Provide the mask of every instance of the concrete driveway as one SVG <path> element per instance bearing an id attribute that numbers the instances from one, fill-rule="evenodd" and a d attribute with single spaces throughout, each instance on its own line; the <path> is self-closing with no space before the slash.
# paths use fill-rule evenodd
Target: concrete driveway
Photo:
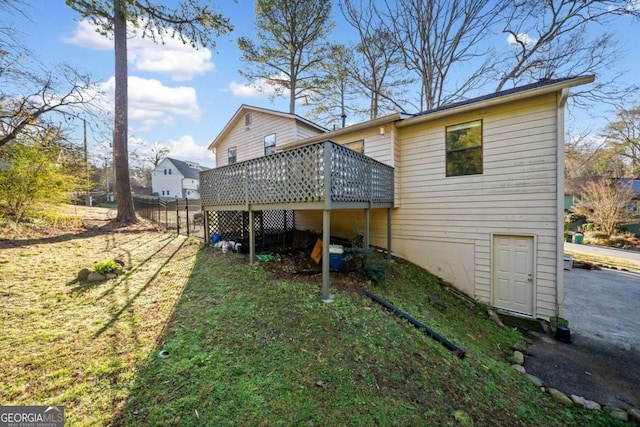
<path id="1" fill-rule="evenodd" d="M 580 336 L 604 341 L 627 351 L 640 351 L 640 274 L 613 270 L 593 270 L 575 269 L 570 271 L 565 271 L 565 311 L 564 316 L 570 323 L 570 330 Z"/>
<path id="2" fill-rule="evenodd" d="M 542 379 L 547 386 L 559 389 L 566 394 L 574 394 L 602 404 L 627 409 L 640 407 L 640 308 L 640 274 L 609 270 L 590 270 L 575 269 L 565 272 L 565 287 L 564 316 L 569 322 L 572 344 L 562 343 L 542 334 L 534 334 L 534 341 L 528 350 L 529 355 L 525 360 L 525 367 L 528 372 Z"/>

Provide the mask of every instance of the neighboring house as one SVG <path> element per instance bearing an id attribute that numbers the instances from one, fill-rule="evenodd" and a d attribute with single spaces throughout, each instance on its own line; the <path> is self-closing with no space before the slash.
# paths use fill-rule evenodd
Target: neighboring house
<path id="1" fill-rule="evenodd" d="M 547 319 L 554 315 L 562 315 L 563 283 L 564 108 L 571 87 L 593 82 L 593 75 L 546 81 L 499 92 L 414 115 L 394 114 L 344 128 L 303 138 L 293 132 L 278 140 L 277 149 L 282 156 L 272 165 L 254 159 L 264 154 L 260 137 L 279 130 L 283 116 L 298 121 L 289 115 L 243 106 L 210 146 L 222 161 L 217 166 L 228 164 L 219 149 L 235 147 L 234 162 L 246 162 L 248 170 L 266 169 L 279 170 L 266 179 L 277 198 L 259 200 L 251 194 L 227 202 L 213 193 L 229 183 L 231 179 L 219 179 L 227 170 L 240 177 L 239 169 L 229 166 L 203 173 L 203 210 L 210 211 L 241 209 L 250 213 L 273 204 L 274 209 L 295 209 L 295 229 L 351 237 L 355 229 L 369 226 L 371 244 L 384 248 L 390 244 L 393 253 L 427 269 L 475 299 L 522 316 Z M 393 168 L 392 208 L 368 210 L 359 198 L 356 210 L 333 194 L 338 188 L 350 192 L 360 183 L 343 179 L 345 172 L 333 173 L 333 163 L 327 168 L 326 162 L 344 161 L 339 157 L 331 157 L 336 150 L 328 149 L 319 168 L 294 175 L 282 166 L 296 158 L 292 153 L 327 140 L 353 147 L 370 157 Z M 302 179 L 315 172 L 319 196 L 304 198 L 289 199 L 285 192 L 295 184 L 295 175 Z M 260 111 L 260 133 L 244 140 L 242 111 Z M 372 179 L 370 184 L 374 187 L 380 183 Z M 331 213 L 332 204 L 339 208 Z M 330 223 L 329 231 L 322 229 Z"/>
<path id="2" fill-rule="evenodd" d="M 630 185 L 633 191 L 634 197 L 632 201 L 629 206 L 629 209 L 632 215 L 632 216 L 640 218 L 640 180 L 628 179 L 620 179 L 621 183 L 624 185 Z"/>
<path id="3" fill-rule="evenodd" d="M 246 105 L 242 105 L 216 138 L 212 142 L 208 148 L 215 153 L 216 161 L 216 167 L 222 166 L 270 154 L 279 146 L 285 143 L 300 140 L 304 138 L 326 132 L 326 129 L 294 114 L 284 113 Z"/>
<path id="4" fill-rule="evenodd" d="M 171 158 L 165 158 L 152 170 L 152 192 L 161 197 L 200 199 L 199 173 L 207 169 L 197 163 L 189 161 L 183 161 Z"/>

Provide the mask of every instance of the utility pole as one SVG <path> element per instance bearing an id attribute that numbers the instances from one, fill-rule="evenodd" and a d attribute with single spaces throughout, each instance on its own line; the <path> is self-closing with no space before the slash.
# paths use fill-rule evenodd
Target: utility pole
<path id="1" fill-rule="evenodd" d="M 90 189 L 90 178 L 88 158 L 87 135 L 87 128 L 86 119 L 82 119 L 83 121 L 83 134 L 84 156 L 84 162 L 85 164 L 87 185 L 86 192 L 86 206 L 92 206 L 91 200 Z"/>

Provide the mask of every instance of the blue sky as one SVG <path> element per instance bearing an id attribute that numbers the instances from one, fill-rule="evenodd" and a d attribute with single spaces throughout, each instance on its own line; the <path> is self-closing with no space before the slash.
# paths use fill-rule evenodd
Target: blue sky
<path id="1" fill-rule="evenodd" d="M 169 156 L 180 159 L 197 161 L 206 166 L 214 166 L 214 156 L 205 149 L 242 103 L 283 111 L 288 111 L 288 99 L 280 98 L 273 103 L 269 99 L 268 93 L 249 88 L 238 72 L 242 65 L 236 43 L 238 37 L 255 35 L 253 1 L 241 0 L 218 0 L 218 10 L 231 19 L 235 32 L 218 38 L 215 50 L 204 49 L 196 50 L 168 38 L 163 46 L 138 38 L 129 38 L 129 134 L 138 145 L 130 143 L 130 148 L 143 150 L 156 141 L 170 148 Z M 92 75 L 107 92 L 113 88 L 113 42 L 101 36 L 87 23 L 78 21 L 79 15 L 67 6 L 63 0 L 27 0 L 26 12 L 30 19 L 14 17 L 13 21 L 22 32 L 22 38 L 35 57 L 46 66 L 54 66 L 64 62 Z M 617 33 L 626 52 L 617 69 L 626 73 L 623 78 L 630 83 L 640 83 L 638 75 L 638 49 L 633 42 L 640 39 L 640 24 L 627 18 L 620 18 L 611 29 Z M 333 10 L 336 26 L 332 37 L 345 41 L 355 41 L 353 31 L 341 20 L 337 6 Z M 582 111 L 576 118 L 577 122 L 603 123 L 604 109 L 588 116 Z M 105 140 L 104 133 L 89 133 L 90 150 Z M 499 34 L 493 40 L 497 43 L 507 43 L 505 35 Z M 304 116 L 304 109 L 299 109 L 298 113 Z"/>

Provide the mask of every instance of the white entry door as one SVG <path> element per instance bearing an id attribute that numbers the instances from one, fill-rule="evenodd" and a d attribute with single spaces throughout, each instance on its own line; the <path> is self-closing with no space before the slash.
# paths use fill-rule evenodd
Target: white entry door
<path id="1" fill-rule="evenodd" d="M 493 305 L 499 308 L 528 315 L 533 315 L 533 297 L 534 293 L 533 272 L 533 237 L 519 236 L 494 236 L 493 247 Z"/>

